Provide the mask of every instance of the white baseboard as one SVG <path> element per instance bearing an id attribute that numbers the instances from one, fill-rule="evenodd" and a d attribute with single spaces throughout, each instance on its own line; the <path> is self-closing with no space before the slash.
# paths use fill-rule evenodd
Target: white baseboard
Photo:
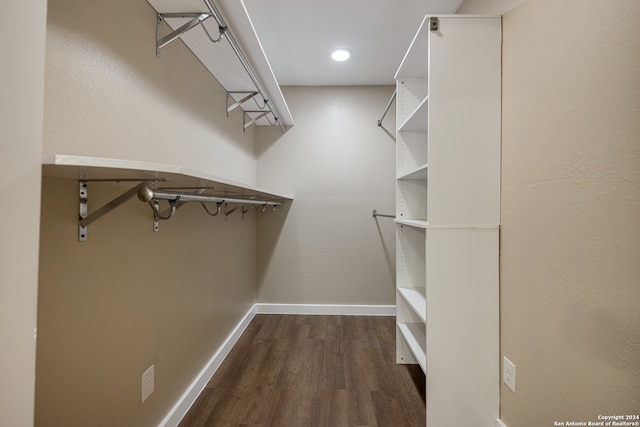
<path id="1" fill-rule="evenodd" d="M 177 426 L 188 411 L 209 381 L 213 376 L 256 314 L 256 306 L 254 305 L 238 324 L 235 328 L 190 385 L 159 425 L 159 427 L 173 427 Z"/>
<path id="2" fill-rule="evenodd" d="M 329 315 L 356 315 L 379 316 L 396 316 L 396 305 L 331 305 L 309 304 L 255 304 L 247 313 L 186 390 L 170 411 L 160 423 L 158 427 L 176 427 L 194 403 L 206 385 L 213 376 L 256 314 L 306 314 Z"/>
<path id="3" fill-rule="evenodd" d="M 292 314 L 315 315 L 353 315 L 376 316 L 396 316 L 396 305 L 343 305 L 321 304 L 280 304 L 258 303 L 256 306 L 257 314 Z"/>
<path id="4" fill-rule="evenodd" d="M 501 419 L 496 419 L 495 427 L 507 427 L 506 424 L 503 423 Z"/>

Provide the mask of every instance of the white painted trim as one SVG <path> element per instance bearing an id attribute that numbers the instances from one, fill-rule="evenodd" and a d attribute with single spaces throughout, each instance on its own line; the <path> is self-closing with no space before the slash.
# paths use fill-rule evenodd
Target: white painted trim
<path id="1" fill-rule="evenodd" d="M 215 373 L 240 337 L 256 314 L 256 304 L 251 308 L 231 333 L 190 385 L 174 406 L 160 423 L 158 427 L 177 427 L 180 422 L 194 403 L 206 385 Z"/>
<path id="2" fill-rule="evenodd" d="M 495 427 L 507 427 L 506 424 L 503 423 L 501 419 L 496 419 Z"/>
<path id="3" fill-rule="evenodd" d="M 256 314 L 306 314 L 329 315 L 354 315 L 377 316 L 396 316 L 396 305 L 353 305 L 289 304 L 267 304 L 261 303 L 253 305 L 251 308 L 197 376 L 189 387 L 185 391 L 159 425 L 159 427 L 177 427 L 180 422 L 194 403 L 206 385 L 213 376 Z"/>
<path id="4" fill-rule="evenodd" d="M 396 305 L 344 305 L 322 304 L 281 304 L 259 303 L 256 306 L 257 314 L 291 314 L 314 315 L 352 315 L 375 316 L 396 316 Z"/>

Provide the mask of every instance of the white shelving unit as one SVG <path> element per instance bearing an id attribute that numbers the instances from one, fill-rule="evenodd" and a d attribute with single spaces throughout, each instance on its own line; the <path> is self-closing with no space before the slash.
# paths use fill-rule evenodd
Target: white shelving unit
<path id="1" fill-rule="evenodd" d="M 427 425 L 458 427 L 466 426 L 493 427 L 499 411 L 499 307 L 498 282 L 500 202 L 501 45 L 501 18 L 496 16 L 446 15 L 425 17 L 396 74 L 397 88 L 396 222 L 397 238 L 397 363 L 419 364 L 426 373 Z"/>
<path id="2" fill-rule="evenodd" d="M 428 96 L 422 100 L 418 106 L 407 118 L 400 126 L 398 130 L 402 132 L 408 131 L 423 132 L 427 132 L 427 122 L 426 118 L 428 114 Z"/>

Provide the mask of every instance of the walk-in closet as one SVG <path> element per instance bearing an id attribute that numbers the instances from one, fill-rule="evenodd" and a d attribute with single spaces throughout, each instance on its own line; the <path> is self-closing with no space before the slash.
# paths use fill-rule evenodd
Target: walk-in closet
<path id="1" fill-rule="evenodd" d="M 398 2 L 379 0 L 38 0 L 2 3 L 0 90 L 0 199 L 6 202 L 0 221 L 0 427 L 175 427 L 267 425 L 281 427 L 534 427 L 584 425 L 637 426 L 640 422 L 640 92 L 640 3 L 636 0 L 405 0 Z"/>

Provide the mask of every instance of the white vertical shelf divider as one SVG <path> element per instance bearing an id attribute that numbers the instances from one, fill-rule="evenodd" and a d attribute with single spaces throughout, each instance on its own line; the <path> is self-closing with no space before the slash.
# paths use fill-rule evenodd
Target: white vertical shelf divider
<path id="1" fill-rule="evenodd" d="M 444 15 L 424 18 L 396 74 L 397 98 L 396 205 L 397 275 L 397 363 L 420 364 L 426 375 L 427 425 L 493 427 L 499 408 L 499 339 L 498 260 L 500 208 L 501 44 L 501 18 L 496 16 Z"/>

